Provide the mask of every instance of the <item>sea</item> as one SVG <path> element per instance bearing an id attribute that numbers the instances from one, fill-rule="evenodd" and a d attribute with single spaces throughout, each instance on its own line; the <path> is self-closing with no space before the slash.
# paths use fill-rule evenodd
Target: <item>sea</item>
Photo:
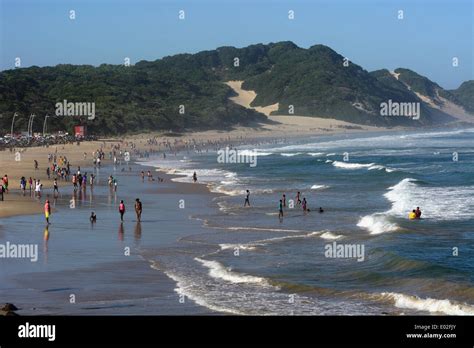
<path id="1" fill-rule="evenodd" d="M 163 272 L 176 283 L 176 293 L 212 311 L 240 315 L 474 315 L 474 128 L 424 131 L 401 131 L 309 137 L 230 148 L 243 155 L 256 156 L 256 164 L 219 162 L 217 149 L 149 159 L 141 163 L 177 176 L 173 181 L 190 182 L 195 171 L 200 184 L 206 184 L 215 195 L 211 209 L 198 213 L 190 213 L 190 218 L 200 223 L 205 229 L 195 233 L 190 229 L 173 247 L 145 248 L 141 251 L 153 268 Z M 421 219 L 409 220 L 408 213 L 418 206 L 422 212 Z M 306 200 L 309 211 L 305 212 L 296 200 L 297 191 Z M 279 217 L 279 200 L 286 196 L 283 218 Z M 246 190 L 250 191 L 250 206 L 244 206 Z"/>

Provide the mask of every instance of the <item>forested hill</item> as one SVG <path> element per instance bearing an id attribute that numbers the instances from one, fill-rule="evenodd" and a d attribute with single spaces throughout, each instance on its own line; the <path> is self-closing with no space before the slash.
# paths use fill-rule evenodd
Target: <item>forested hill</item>
<path id="1" fill-rule="evenodd" d="M 0 73 L 0 127 L 3 133 L 9 129 L 13 113 L 18 112 L 22 115 L 15 123 L 17 127 L 26 129 L 28 114 L 35 113 L 41 121 L 46 113 L 53 117 L 48 121 L 50 130 L 70 130 L 72 125 L 81 122 L 87 124 L 91 132 L 97 134 L 117 134 L 153 130 L 184 130 L 225 129 L 235 125 L 248 125 L 266 120 L 265 116 L 254 111 L 235 104 L 228 99 L 234 92 L 222 82 L 230 80 L 244 80 L 243 88 L 254 90 L 258 94 L 251 106 L 264 106 L 279 102 L 279 109 L 273 114 L 288 114 L 291 109 L 298 115 L 329 117 L 357 123 L 384 126 L 402 125 L 409 126 L 430 125 L 451 121 L 451 117 L 438 108 L 423 101 L 415 91 L 424 90 L 424 81 L 402 72 L 403 79 L 396 79 L 386 69 L 370 73 L 352 62 L 344 65 L 344 57 L 324 45 L 316 45 L 306 49 L 300 48 L 291 42 L 252 45 L 244 48 L 225 47 L 193 54 L 180 54 L 153 61 L 142 61 L 130 66 L 104 65 L 97 67 L 85 65 L 60 65 L 53 67 L 32 67 L 4 71 Z M 403 102 L 420 102 L 422 117 L 416 121 L 406 117 L 380 117 L 380 104 L 389 100 Z M 92 121 L 85 117 L 55 116 L 55 104 L 64 100 L 71 102 L 94 102 L 96 117 Z M 466 86 L 454 91 L 444 91 L 437 85 L 436 90 L 467 110 L 472 110 L 473 96 L 472 80 Z M 41 131 L 42 122 L 36 122 L 34 131 Z M 426 93 L 433 92 L 427 83 Z"/>

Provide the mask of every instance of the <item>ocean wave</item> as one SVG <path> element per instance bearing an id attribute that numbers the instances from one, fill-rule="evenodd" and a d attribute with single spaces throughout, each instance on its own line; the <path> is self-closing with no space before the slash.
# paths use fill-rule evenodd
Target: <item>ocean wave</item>
<path id="1" fill-rule="evenodd" d="M 396 307 L 400 308 L 413 309 L 423 311 L 427 311 L 431 313 L 443 313 L 447 315 L 474 315 L 474 307 L 466 304 L 455 303 L 448 299 L 442 300 L 427 298 L 424 299 L 417 296 L 407 295 L 399 293 L 385 292 L 381 294 L 383 298 L 392 300 L 395 304 Z"/>
<path id="2" fill-rule="evenodd" d="M 227 307 L 214 304 L 218 301 L 208 301 L 205 296 L 202 296 L 196 288 L 194 284 L 184 277 L 176 274 L 176 273 L 165 270 L 164 273 L 171 279 L 176 282 L 177 287 L 173 290 L 180 295 L 185 296 L 193 301 L 197 304 L 201 306 L 217 312 L 227 313 L 235 315 L 244 315 L 245 313 L 238 310 L 234 308 Z M 159 270 L 153 263 L 152 268 Z"/>
<path id="3" fill-rule="evenodd" d="M 290 293 L 282 292 L 279 285 L 266 285 L 260 282 L 240 282 L 241 278 L 235 279 L 233 273 L 230 282 L 219 277 L 215 278 L 209 275 L 209 268 L 205 267 L 208 272 L 204 273 L 194 267 L 166 269 L 161 270 L 170 278 L 177 283 L 174 291 L 199 305 L 214 311 L 236 315 L 341 315 L 349 313 L 353 315 L 364 315 L 375 313 L 362 304 L 352 301 L 342 301 L 335 299 L 327 300 L 291 293 L 293 301 L 289 301 Z M 152 268 L 158 269 L 155 262 L 153 262 Z M 269 281 L 259 277 L 255 277 L 268 283 Z M 215 268 L 215 265 L 208 265 Z"/>
<path id="4" fill-rule="evenodd" d="M 427 218 L 446 221 L 457 220 L 472 219 L 474 207 L 474 186 L 429 187 L 418 185 L 418 181 L 412 178 L 405 178 L 395 185 L 389 188 L 389 190 L 384 196 L 393 204 L 388 214 L 395 216 L 406 218 L 409 212 L 419 205 L 423 213 L 422 218 Z"/>
<path id="5" fill-rule="evenodd" d="M 234 249 L 236 248 L 246 250 L 253 250 L 258 247 L 265 246 L 272 243 L 280 242 L 293 239 L 304 238 L 310 238 L 321 234 L 322 232 L 318 231 L 314 231 L 306 234 L 299 235 L 295 235 L 280 237 L 270 238 L 242 244 L 219 244 L 221 250 Z M 330 233 L 329 231 L 325 233 Z"/>
<path id="6" fill-rule="evenodd" d="M 300 152 L 296 152 L 298 153 L 282 153 L 279 155 L 286 157 L 291 157 L 303 154 Z"/>
<path id="7" fill-rule="evenodd" d="M 236 284 L 246 283 L 263 285 L 264 286 L 269 286 L 269 284 L 265 278 L 248 275 L 232 271 L 231 269 L 224 267 L 220 262 L 214 261 L 205 260 L 198 258 L 193 258 L 200 263 L 205 267 L 209 269 L 209 276 L 213 278 L 220 279 Z"/>
<path id="8" fill-rule="evenodd" d="M 329 232 L 323 232 L 325 233 L 321 234 L 321 238 L 328 240 L 336 240 L 344 237 L 345 236 L 335 234 L 331 232 L 327 231 Z"/>
<path id="9" fill-rule="evenodd" d="M 307 154 L 313 157 L 320 156 L 324 155 L 324 154 L 323 152 L 319 152 L 313 153 L 310 152 L 308 153 Z"/>
<path id="10" fill-rule="evenodd" d="M 278 232 L 302 233 L 307 232 L 307 231 L 302 230 L 286 229 L 272 228 L 252 227 L 244 227 L 232 226 L 230 227 L 222 227 L 222 229 L 233 230 L 246 230 L 259 231 Z"/>
<path id="11" fill-rule="evenodd" d="M 256 156 L 254 155 L 261 156 L 269 156 L 273 154 L 273 152 L 267 152 L 261 151 L 257 149 L 249 150 L 251 149 L 245 149 L 243 150 L 238 150 L 238 154 L 241 156 Z"/>
<path id="12" fill-rule="evenodd" d="M 422 211 L 422 218 L 444 221 L 461 220 L 473 219 L 472 211 L 474 210 L 474 186 L 446 187 L 433 187 L 419 186 L 417 180 L 412 178 L 405 178 L 393 186 L 389 187 L 387 192 L 383 195 L 392 203 L 390 210 L 365 216 L 360 219 L 357 226 L 367 229 L 372 234 L 379 234 L 385 232 L 397 231 L 400 227 L 389 219 L 392 217 L 401 218 L 407 218 L 409 213 L 415 208 L 419 206 Z"/>
<path id="13" fill-rule="evenodd" d="M 373 163 L 364 164 L 347 162 L 334 161 L 333 163 L 332 161 L 332 165 L 339 168 L 355 170 L 353 169 L 360 169 L 365 168 L 368 170 L 384 170 L 387 172 L 392 172 L 395 170 L 394 169 L 386 167 L 385 166 Z"/>
<path id="14" fill-rule="evenodd" d="M 322 190 L 327 189 L 331 186 L 323 185 L 315 185 L 317 184 L 311 186 L 312 191 L 313 190 Z"/>
<path id="15" fill-rule="evenodd" d="M 228 185 L 213 185 L 210 187 L 210 191 L 214 193 L 224 194 L 230 196 L 235 196 L 244 195 L 247 191 L 243 189 L 237 189 L 233 188 Z"/>
<path id="16" fill-rule="evenodd" d="M 388 216 L 382 213 L 376 213 L 374 214 L 365 216 L 360 219 L 357 225 L 362 228 L 366 229 L 372 234 L 378 234 L 386 232 L 397 231 L 400 227 L 396 224 L 389 221 Z"/>
<path id="17" fill-rule="evenodd" d="M 365 164 L 355 163 L 345 162 L 335 161 L 331 164 L 334 166 L 339 168 L 350 169 L 355 169 L 368 168 L 376 165 L 373 163 Z"/>

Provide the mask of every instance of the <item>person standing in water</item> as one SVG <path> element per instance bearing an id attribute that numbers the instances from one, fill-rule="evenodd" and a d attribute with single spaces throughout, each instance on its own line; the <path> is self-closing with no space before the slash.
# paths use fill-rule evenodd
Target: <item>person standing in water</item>
<path id="1" fill-rule="evenodd" d="M 89 217 L 91 223 L 94 224 L 92 223 L 96 223 L 97 219 L 97 217 L 95 213 L 93 212 L 91 212 L 91 214 L 90 219 Z"/>
<path id="2" fill-rule="evenodd" d="M 47 200 L 45 201 L 44 210 L 45 218 L 48 225 L 50 224 L 49 219 L 51 213 L 51 209 L 49 200 Z"/>
<path id="3" fill-rule="evenodd" d="M 121 219 L 122 223 L 123 222 L 123 218 L 125 213 L 125 205 L 123 200 L 121 200 L 119 206 L 119 211 Z"/>
<path id="4" fill-rule="evenodd" d="M 283 207 L 286 207 L 286 196 L 287 195 L 283 194 L 282 199 L 283 203 Z"/>
<path id="5" fill-rule="evenodd" d="M 246 196 L 244 204 L 244 208 L 247 204 L 250 208 L 250 206 L 249 198 L 250 192 L 249 190 L 246 190 Z"/>
<path id="6" fill-rule="evenodd" d="M 300 191 L 298 191 L 296 196 L 296 200 L 295 198 L 297 205 L 300 205 L 302 203 L 300 197 Z"/>
<path id="7" fill-rule="evenodd" d="M 138 199 L 140 198 L 136 198 L 135 206 L 135 210 L 137 218 L 138 223 L 139 222 L 141 221 L 142 207 L 142 202 Z"/>
<path id="8" fill-rule="evenodd" d="M 422 212 L 421 211 L 419 207 L 417 207 L 415 211 L 415 215 L 416 219 L 421 219 Z"/>
<path id="9" fill-rule="evenodd" d="M 197 175 L 195 171 L 193 174 L 193 181 L 194 183 L 197 182 Z"/>
<path id="10" fill-rule="evenodd" d="M 279 202 L 279 218 L 281 222 L 283 218 L 283 202 L 281 199 Z"/>
<path id="11" fill-rule="evenodd" d="M 306 214 L 308 210 L 307 209 L 307 203 L 306 198 L 303 198 L 302 205 L 302 209 L 303 207 L 304 214 Z"/>
<path id="12" fill-rule="evenodd" d="M 25 196 L 26 186 L 27 185 L 26 178 L 23 176 L 22 175 L 20 182 L 20 187 L 22 191 L 23 195 L 24 196 Z"/>

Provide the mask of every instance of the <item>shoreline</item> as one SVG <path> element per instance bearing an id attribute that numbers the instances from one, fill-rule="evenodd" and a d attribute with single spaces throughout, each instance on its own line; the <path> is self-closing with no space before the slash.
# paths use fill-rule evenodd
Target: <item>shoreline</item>
<path id="1" fill-rule="evenodd" d="M 15 153 L 8 150 L 0 151 L 0 161 L 7 169 L 1 176 L 8 174 L 10 194 L 4 194 L 5 202 L 0 201 L 0 218 L 5 218 L 13 216 L 36 214 L 42 213 L 42 207 L 32 201 L 22 198 L 18 183 L 21 176 L 37 178 L 44 184 L 43 191 L 52 189 L 53 180 L 46 177 L 45 170 L 46 158 L 47 154 L 57 152 L 58 156 L 66 156 L 71 163 L 72 172 L 77 166 L 84 167 L 92 167 L 92 152 L 104 146 L 104 152 L 108 152 L 112 146 L 117 145 L 124 149 L 128 149 L 130 144 L 134 143 L 135 149 L 142 152 L 149 151 L 154 154 L 170 153 L 174 151 L 193 150 L 192 146 L 198 146 L 203 148 L 222 147 L 228 145 L 260 145 L 266 142 L 284 141 L 288 142 L 297 139 L 312 137 L 334 136 L 346 134 L 369 134 L 402 131 L 406 128 L 386 128 L 382 127 L 360 128 L 336 128 L 330 129 L 320 128 L 319 130 L 309 129 L 300 124 L 297 131 L 293 129 L 276 132 L 272 130 L 262 128 L 238 127 L 230 131 L 218 131 L 186 132 L 177 136 L 172 136 L 161 133 L 146 133 L 128 136 L 124 139 L 112 138 L 106 138 L 95 141 L 83 142 L 78 146 L 74 144 L 64 144 L 47 147 L 28 147 L 21 150 L 22 160 L 18 162 L 14 158 Z M 270 116 L 278 118 L 294 119 L 299 123 L 302 119 L 319 122 L 323 119 L 309 117 L 291 116 Z M 34 170 L 33 164 L 34 158 L 39 160 L 40 170 Z M 59 188 L 66 187 L 72 183 L 58 180 Z M 111 160 L 106 157 L 101 164 L 105 166 L 113 164 Z M 430 131 L 444 128 L 423 128 L 418 131 Z M 154 144 L 146 143 L 152 138 L 158 142 Z M 147 159 L 139 158 L 130 162 L 135 162 Z M 169 148 L 166 143 L 173 144 L 173 149 Z M 9 199 L 12 195 L 16 196 L 13 200 Z M 85 159 L 83 153 L 87 154 Z"/>
<path id="2" fill-rule="evenodd" d="M 204 183 L 196 184 L 170 181 L 181 176 L 161 172 L 154 166 L 132 163 L 133 171 L 116 172 L 120 184 L 117 193 L 129 205 L 124 224 L 125 233 L 119 231 L 119 239 L 123 245 L 131 245 L 127 238 L 135 240 L 134 244 L 145 237 L 146 249 L 141 252 L 132 252 L 132 258 L 123 259 L 117 254 L 110 260 L 100 257 L 91 264 L 85 261 L 75 266 L 73 261 L 67 260 L 63 268 L 57 269 L 53 266 L 51 270 L 47 270 L 48 278 L 46 283 L 43 278 L 46 273 L 30 270 L 21 265 L 17 272 L 6 271 L 2 278 L 5 289 L 0 288 L 0 292 L 6 291 L 3 297 L 20 308 L 18 315 L 39 315 L 70 314 L 66 307 L 58 307 L 50 312 L 56 302 L 61 303 L 62 289 L 66 291 L 71 287 L 81 287 L 89 277 L 101 279 L 100 273 L 114 271 L 108 276 L 105 285 L 99 282 L 99 288 L 108 287 L 120 279 L 133 277 L 143 285 L 136 291 L 132 285 L 118 284 L 124 291 L 110 296 L 98 291 L 96 295 L 83 293 L 81 302 L 73 312 L 80 315 L 110 314 L 115 315 L 129 315 L 133 313 L 126 306 L 137 307 L 136 311 L 145 315 L 155 315 L 157 311 L 165 315 L 184 315 L 188 314 L 207 315 L 222 315 L 220 313 L 198 304 L 191 299 L 183 303 L 179 302 L 178 283 L 161 269 L 154 267 L 153 257 L 148 256 L 150 250 L 159 250 L 165 245 L 175 245 L 191 231 L 205 230 L 200 220 L 191 219 L 194 212 L 177 210 L 173 215 L 167 213 L 170 209 L 175 210 L 174 203 L 180 197 L 185 198 L 187 207 L 212 204 L 211 210 L 215 208 L 212 200 L 214 195 Z M 63 234 L 64 229 L 80 236 L 89 229 L 87 224 L 71 229 L 68 225 L 70 211 L 67 206 L 72 185 L 58 200 L 58 213 L 53 213 L 50 228 L 53 240 L 57 242 L 60 233 L 67 239 L 74 238 Z M 19 221 L 31 220 L 37 226 L 42 218 L 27 213 L 9 216 L 14 220 L 6 219 L 4 225 L 0 224 L 0 235 L 3 240 L 10 240 L 14 231 L 10 229 Z M 115 225 L 119 222 L 114 204 L 109 201 L 107 210 L 112 211 L 112 218 L 106 217 L 103 208 L 99 216 L 97 225 L 94 229 L 101 228 L 107 230 L 97 235 L 100 245 L 110 232 L 115 235 L 115 228 L 101 226 L 105 223 Z M 132 203 L 135 197 L 140 197 L 144 202 L 144 214 L 139 233 L 135 224 Z M 107 197 L 102 193 L 110 191 L 102 179 L 101 184 L 94 189 L 95 205 L 100 206 L 107 203 Z M 141 170 L 150 170 L 155 178 L 159 175 L 165 181 L 142 182 L 139 174 Z M 180 223 L 189 228 L 174 227 L 172 235 L 163 234 L 178 216 L 184 213 L 186 218 Z M 49 245 L 49 255 L 40 255 L 44 262 L 60 251 L 59 246 Z M 86 206 L 77 206 L 74 213 L 86 218 L 90 208 Z M 104 176 L 113 171 L 113 164 L 107 164 L 101 170 Z M 162 213 L 165 219 L 157 226 L 155 222 L 157 212 Z M 19 293 L 9 297 L 9 288 L 19 288 Z M 34 300 L 38 295 L 43 293 L 45 300 Z M 109 299 L 102 305 L 104 295 Z M 30 203 L 41 207 L 36 200 Z M 86 190 L 90 197 L 90 186 Z M 70 245 L 68 240 L 62 247 Z M 78 272 L 78 279 L 72 276 Z M 35 289 L 33 296 L 29 291 Z M 195 229 L 191 226 L 202 226 Z M 42 199 L 47 198 L 44 193 Z"/>
<path id="3" fill-rule="evenodd" d="M 202 221 L 203 214 L 212 213 L 219 206 L 212 197 L 228 196 L 224 193 L 212 191 L 212 186 L 205 179 L 196 183 L 177 181 L 172 179 L 184 177 L 167 169 L 175 166 L 160 165 L 162 157 L 159 151 L 153 157 L 132 162 L 133 171 L 128 171 L 126 166 L 120 165 L 116 168 L 111 164 L 106 164 L 101 171 L 101 185 L 94 189 L 94 204 L 88 207 L 104 205 L 99 214 L 99 223 L 95 234 L 96 242 L 102 247 L 105 238 L 109 244 L 111 238 L 116 239 L 116 230 L 119 223 L 116 207 L 118 200 L 110 200 L 110 194 L 125 201 L 129 210 L 125 223 L 125 242 L 130 243 L 133 237 L 134 215 L 132 203 L 135 197 L 140 197 L 144 202 L 145 211 L 143 225 L 142 247 L 140 251 L 141 260 L 134 260 L 123 262 L 115 255 L 113 261 L 108 267 L 101 256 L 96 256 L 97 267 L 89 265 L 78 269 L 83 278 L 98 281 L 99 288 L 105 289 L 100 280 L 96 274 L 113 268 L 117 265 L 124 269 L 116 270 L 114 278 L 126 275 L 129 269 L 133 269 L 137 278 L 142 277 L 145 285 L 139 292 L 122 283 L 123 294 L 110 297 L 111 305 L 101 304 L 103 293 L 90 294 L 78 309 L 72 312 L 86 315 L 97 313 L 127 314 L 127 309 L 116 303 L 121 301 L 128 302 L 128 306 L 135 307 L 129 313 L 136 311 L 147 314 L 153 311 L 172 313 L 175 309 L 186 314 L 217 315 L 226 315 L 212 307 L 214 299 L 210 298 L 210 308 L 198 300 L 203 297 L 193 297 L 194 288 L 189 289 L 188 272 L 175 273 L 175 262 L 185 269 L 189 263 L 181 261 L 183 257 L 199 257 L 206 262 L 203 268 L 195 267 L 192 275 L 207 277 L 210 271 L 230 272 L 216 277 L 210 276 L 219 284 L 224 277 L 241 282 L 248 275 L 255 277 L 250 263 L 241 266 L 234 264 L 232 255 L 221 254 L 220 258 L 206 258 L 198 255 L 213 255 L 215 247 L 222 245 L 245 245 L 249 241 L 271 241 L 275 238 L 292 243 L 292 238 L 279 236 L 278 226 L 263 226 L 268 232 L 251 229 L 244 233 L 214 233 L 216 228 L 223 228 L 218 224 L 207 225 Z M 21 294 L 5 298 L 15 304 L 20 304 L 28 312 L 35 303 L 33 299 L 22 293 L 21 289 L 27 289 L 31 283 L 29 275 L 48 291 L 54 292 L 54 288 L 60 289 L 70 282 L 77 287 L 76 280 L 68 277 L 68 273 L 52 271 L 48 275 L 53 285 L 41 281 L 34 272 L 23 269 L 18 275 L 7 280 L 17 284 Z M 68 187 L 66 196 L 59 199 L 59 214 L 53 214 L 53 224 L 51 228 L 54 242 L 62 235 L 70 213 L 66 203 L 72 187 Z M 76 227 L 65 229 L 75 238 L 83 239 L 82 235 L 87 231 L 87 215 L 88 205 L 83 205 L 77 212 L 80 216 Z M 335 227 L 330 227 L 335 234 L 329 234 L 312 239 L 305 239 L 306 243 L 320 243 L 319 239 L 343 238 L 347 241 L 358 236 L 342 233 Z M 117 175 L 120 184 L 116 195 L 109 189 L 104 179 L 110 174 Z M 21 218 L 6 222 L 6 236 L 11 238 L 18 231 L 14 224 L 26 220 Z M 146 176 L 143 185 L 139 173 L 149 170 L 156 176 L 163 178 L 164 182 L 154 181 L 149 183 Z M 69 239 L 68 244 L 52 245 L 53 256 L 60 251 L 59 246 L 71 253 L 77 247 Z M 143 302 L 157 287 L 161 290 L 159 299 L 152 299 L 152 306 L 146 308 L 142 306 Z M 316 225 L 304 226 L 304 219 L 297 218 L 303 225 L 297 229 L 306 232 L 314 230 L 323 231 Z M 189 301 L 188 307 L 181 307 L 174 301 L 182 293 Z M 427 293 L 421 293 L 419 302 L 431 297 L 442 301 L 445 297 Z M 40 311 L 48 310 L 48 301 L 56 295 L 48 293 L 47 298 L 39 306 Z M 318 222 L 328 227 L 322 219 L 326 218 L 331 219 L 332 210 L 325 207 L 326 213 Z M 175 209 L 179 199 L 186 199 L 186 210 Z M 407 298 L 414 294 L 396 289 L 389 293 L 401 294 Z M 392 308 L 391 299 L 381 301 L 381 305 Z M 159 307 L 165 296 L 168 304 L 167 308 Z M 267 279 L 265 274 L 258 273 L 258 279 Z M 241 229 L 248 227 L 238 223 L 230 226 L 237 226 Z M 216 234 L 209 244 L 207 236 Z M 40 221 L 41 217 L 33 217 L 31 222 Z M 400 311 L 394 308 L 390 313 L 395 315 Z M 61 307 L 59 314 L 67 311 L 66 307 Z M 367 232 L 360 230 L 361 235 L 365 238 Z M 124 243 L 122 238 L 119 246 L 131 245 Z M 202 169 L 197 161 L 195 170 Z M 292 223 L 291 215 L 284 220 Z M 266 202 L 266 209 L 274 208 Z M 286 224 L 281 231 L 288 232 Z M 305 234 L 295 239 L 307 238 Z M 64 267 L 71 267 L 69 260 Z M 304 291 L 297 295 L 305 296 Z M 258 257 L 259 253 L 255 253 L 253 257 Z M 166 159 L 174 158 L 171 154 Z M 186 154 L 181 152 L 179 158 Z M 152 166 L 149 161 L 156 162 Z M 153 273 L 156 269 L 160 274 Z M 26 237 L 29 231 L 24 231 Z M 196 286 L 204 285 L 198 282 Z M 106 214 L 107 209 L 111 214 Z M 107 204 L 107 192 L 109 199 Z M 372 213 L 370 209 L 367 214 Z M 6 275 L 8 279 L 8 269 Z"/>
<path id="4" fill-rule="evenodd" d="M 17 199 L 22 196 L 19 187 L 19 181 L 22 176 L 40 179 L 44 185 L 43 190 L 52 190 L 53 177 L 48 179 L 45 172 L 45 167 L 48 163 L 46 159 L 48 153 L 57 153 L 57 156 L 66 156 L 71 163 L 71 169 L 74 170 L 78 167 L 90 167 L 92 163 L 92 152 L 105 145 L 104 151 L 107 153 L 112 145 L 135 144 L 137 150 L 159 153 L 172 151 L 164 145 L 165 142 L 174 143 L 174 150 L 181 151 L 185 149 L 190 149 L 191 144 L 197 144 L 204 147 L 223 146 L 230 143 L 247 144 L 259 144 L 266 142 L 286 140 L 292 140 L 304 137 L 316 136 L 314 137 L 356 133 L 363 134 L 369 134 L 374 132 L 399 131 L 403 129 L 374 128 L 370 129 L 347 129 L 339 128 L 323 130 L 308 129 L 303 126 L 298 126 L 298 130 L 286 130 L 277 132 L 259 127 L 238 127 L 230 131 L 221 131 L 215 130 L 199 132 L 186 132 L 176 137 L 171 136 L 160 133 L 147 133 L 127 136 L 123 139 L 113 138 L 106 138 L 88 142 L 82 142 L 79 146 L 75 144 L 63 144 L 46 147 L 33 147 L 21 148 L 21 161 L 15 161 L 15 153 L 8 150 L 0 151 L 0 162 L 7 168 L 1 176 L 7 174 L 9 178 L 9 193 L 4 195 L 4 202 L 0 201 L 0 218 L 22 215 L 38 214 L 42 212 L 42 207 L 34 204 L 26 199 Z M 58 180 L 58 188 L 69 186 L 70 182 Z M 159 144 L 147 144 L 147 140 L 159 138 Z M 34 170 L 33 163 L 35 159 L 39 161 L 39 170 Z M 109 158 L 102 161 L 103 166 L 113 164 Z M 10 200 L 10 195 L 15 195 L 15 200 Z M 28 207 L 25 212 L 25 203 Z M 289 117 L 287 116 L 273 116 L 277 117 Z M 85 159 L 83 153 L 87 154 Z M 308 117 L 304 119 L 314 119 Z M 11 202 L 7 206 L 6 202 Z"/>

